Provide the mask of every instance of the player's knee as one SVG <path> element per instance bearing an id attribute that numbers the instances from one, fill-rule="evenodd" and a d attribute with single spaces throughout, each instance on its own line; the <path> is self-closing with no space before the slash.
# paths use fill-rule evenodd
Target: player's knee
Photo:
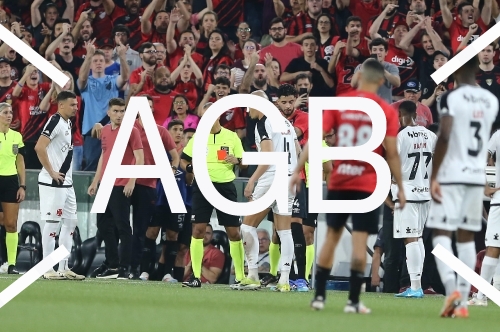
<path id="1" fill-rule="evenodd" d="M 5 219 L 3 228 L 4 227 L 7 233 L 13 233 L 17 232 L 17 224 L 15 220 L 10 222 L 6 222 L 8 221 L 6 220 Z"/>
<path id="2" fill-rule="evenodd" d="M 167 230 L 166 233 L 166 240 L 169 241 L 177 241 L 178 237 L 178 233 L 174 231 L 170 230 Z"/>
<path id="3" fill-rule="evenodd" d="M 240 230 L 239 227 L 226 227 L 226 232 L 230 241 L 237 241 L 241 240 Z"/>
<path id="4" fill-rule="evenodd" d="M 193 224 L 192 235 L 193 238 L 198 239 L 203 239 L 205 235 L 206 231 L 206 224 L 198 223 L 200 224 Z M 229 237 L 229 234 L 228 235 Z"/>
<path id="5" fill-rule="evenodd" d="M 498 258 L 500 255 L 500 248 L 496 247 L 487 247 L 486 250 L 485 255 L 489 257 Z"/>
<path id="6" fill-rule="evenodd" d="M 159 235 L 160 227 L 149 227 L 146 232 L 146 237 L 150 239 L 157 239 L 158 235 Z"/>

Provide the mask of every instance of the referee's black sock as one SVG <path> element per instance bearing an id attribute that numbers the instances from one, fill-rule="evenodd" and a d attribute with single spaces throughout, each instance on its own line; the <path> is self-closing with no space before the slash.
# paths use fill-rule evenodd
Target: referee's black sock
<path id="1" fill-rule="evenodd" d="M 145 240 L 144 245 L 141 262 L 140 270 L 141 274 L 143 272 L 150 273 L 150 266 L 152 259 L 154 251 L 152 252 L 155 248 L 156 241 L 152 239 L 150 239 L 146 237 Z"/>
<path id="2" fill-rule="evenodd" d="M 306 244 L 305 237 L 303 231 L 302 224 L 293 222 L 291 225 L 292 235 L 294 243 L 294 250 L 295 258 L 297 266 L 297 272 L 296 279 L 305 279 L 306 257 Z"/>
<path id="3" fill-rule="evenodd" d="M 359 298 L 363 282 L 364 274 L 363 272 L 357 271 L 351 269 L 351 274 L 349 282 L 349 299 L 353 305 L 359 303 Z"/>
<path id="4" fill-rule="evenodd" d="M 315 297 L 321 296 L 324 300 L 326 297 L 326 281 L 327 281 L 330 274 L 331 268 L 325 268 L 318 265 L 317 267 L 316 276 L 316 287 L 315 285 L 316 292 Z"/>
<path id="5" fill-rule="evenodd" d="M 166 240 L 168 241 L 165 241 L 166 248 L 165 249 L 165 269 L 164 274 L 169 274 L 173 277 L 173 271 L 178 250 L 179 245 L 177 241 L 172 241 Z"/>
<path id="6" fill-rule="evenodd" d="M 183 267 L 179 267 L 175 266 L 174 269 L 174 273 L 173 277 L 179 282 L 182 282 L 184 277 L 184 272 L 185 268 Z"/>

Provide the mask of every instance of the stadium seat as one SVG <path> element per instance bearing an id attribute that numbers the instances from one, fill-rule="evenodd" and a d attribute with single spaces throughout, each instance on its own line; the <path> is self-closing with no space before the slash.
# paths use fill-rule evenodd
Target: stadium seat
<path id="1" fill-rule="evenodd" d="M 227 234 L 223 231 L 219 230 L 214 230 L 213 233 L 212 244 L 217 248 L 224 252 L 225 259 L 224 266 L 221 274 L 216 283 L 217 284 L 229 284 L 232 260 L 231 261 L 229 241 Z"/>
<path id="2" fill-rule="evenodd" d="M 74 272 L 78 274 L 88 276 L 92 272 L 91 267 L 95 257 L 97 249 L 97 242 L 95 237 L 93 237 L 85 240 L 81 245 L 81 263 L 77 269 L 73 269 Z"/>
<path id="3" fill-rule="evenodd" d="M 26 272 L 41 261 L 43 257 L 41 229 L 38 223 L 33 221 L 26 221 L 21 227 L 19 234 L 19 245 L 18 250 L 17 261 L 16 265 L 19 272 Z M 28 243 L 25 242 L 28 240 Z"/>

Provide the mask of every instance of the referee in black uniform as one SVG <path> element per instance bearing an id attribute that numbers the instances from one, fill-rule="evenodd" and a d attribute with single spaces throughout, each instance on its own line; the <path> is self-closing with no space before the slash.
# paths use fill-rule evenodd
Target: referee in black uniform
<path id="1" fill-rule="evenodd" d="M 7 261 L 0 268 L 0 273 L 19 274 L 15 267 L 18 243 L 17 222 L 20 202 L 24 201 L 26 188 L 25 183 L 25 166 L 23 154 L 24 152 L 24 144 L 20 133 L 9 128 L 13 119 L 13 113 L 11 105 L 7 103 L 0 103 L 0 208 L 0 223 L 3 227 L 6 233 L 5 237 L 7 256 Z M 6 257 L 3 257 L 4 262 Z"/>

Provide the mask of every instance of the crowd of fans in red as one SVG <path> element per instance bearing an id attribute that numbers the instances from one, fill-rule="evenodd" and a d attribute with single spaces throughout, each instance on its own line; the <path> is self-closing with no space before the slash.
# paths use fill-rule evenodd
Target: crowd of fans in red
<path id="1" fill-rule="evenodd" d="M 13 104 L 14 118 L 12 128 L 21 132 L 26 145 L 26 167 L 33 169 L 42 168 L 33 149 L 43 126 L 57 108 L 55 98 L 61 89 L 74 90 L 79 99 L 79 109 L 73 127 L 74 170 L 95 171 L 100 153 L 100 142 L 90 135 L 95 123 L 108 123 L 106 112 L 110 98 L 149 95 L 154 99 L 154 118 L 159 125 L 166 125 L 174 118 L 184 121 L 185 128 L 195 129 L 199 121 L 198 106 L 232 94 L 264 89 L 271 101 L 276 101 L 277 86 L 285 82 L 294 84 L 299 94 L 294 110 L 286 116 L 293 121 L 295 110 L 307 111 L 307 96 L 334 96 L 356 88 L 358 66 L 369 57 L 377 58 L 386 68 L 386 82 L 378 93 L 388 102 L 396 103 L 403 99 L 417 102 L 418 123 L 427 126 L 438 121 L 436 102 L 444 91 L 454 87 L 451 77 L 437 85 L 429 76 L 462 48 L 476 39 L 494 24 L 500 13 L 497 0 L 476 0 L 472 3 L 462 0 L 290 0 L 96 0 L 0 0 L 0 23 L 63 71 L 71 79 L 65 87 L 59 87 L 3 42 L 0 48 L 0 101 Z M 480 53 L 481 70 L 477 77 L 478 84 L 498 95 L 500 84 L 499 53 L 494 42 Z M 241 106 L 224 112 L 220 121 L 224 127 L 236 131 L 250 152 L 254 147 L 252 121 Z M 254 74 L 244 75 L 250 67 Z"/>

